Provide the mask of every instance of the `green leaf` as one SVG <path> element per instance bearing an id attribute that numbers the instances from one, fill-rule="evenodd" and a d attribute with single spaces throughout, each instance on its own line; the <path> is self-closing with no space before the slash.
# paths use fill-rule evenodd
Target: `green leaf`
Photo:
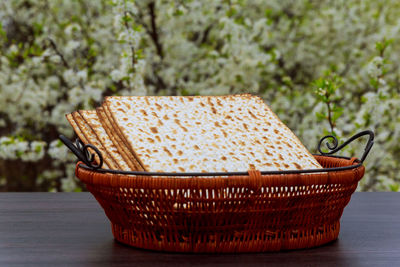
<path id="1" fill-rule="evenodd" d="M 316 112 L 315 114 L 318 120 L 321 121 L 325 120 L 327 116 L 326 115 L 326 114 L 320 112 Z"/>
<path id="2" fill-rule="evenodd" d="M 231 8 L 226 12 L 226 16 L 229 17 L 231 17 L 237 14 L 237 10 L 233 8 Z"/>
<path id="3" fill-rule="evenodd" d="M 332 122 L 336 122 L 339 117 L 343 114 L 343 111 L 341 110 L 337 111 L 334 111 L 331 117 L 332 121 Z"/>
<path id="4" fill-rule="evenodd" d="M 40 146 L 36 146 L 35 148 L 35 152 L 38 153 L 40 153 L 42 151 L 42 147 Z"/>
<path id="5" fill-rule="evenodd" d="M 392 184 L 390 185 L 389 186 L 390 190 L 394 192 L 398 192 L 400 188 L 400 184 Z"/>

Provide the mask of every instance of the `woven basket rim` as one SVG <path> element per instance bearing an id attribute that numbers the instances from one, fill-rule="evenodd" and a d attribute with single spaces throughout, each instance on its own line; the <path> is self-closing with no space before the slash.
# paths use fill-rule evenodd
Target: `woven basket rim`
<path id="1" fill-rule="evenodd" d="M 93 168 L 88 166 L 80 160 L 77 164 L 77 167 L 98 173 L 118 175 L 137 176 L 146 176 L 169 177 L 181 177 L 179 178 L 188 177 L 206 177 L 210 178 L 214 177 L 237 176 L 244 176 L 248 175 L 248 171 L 238 172 L 201 172 L 203 173 L 195 172 L 159 172 L 137 171 L 129 171 L 98 168 Z M 349 160 L 351 164 L 344 166 L 329 168 L 316 169 L 294 170 L 272 171 L 263 171 L 257 170 L 263 175 L 278 175 L 301 174 L 309 174 L 316 173 L 333 172 L 356 169 L 364 165 L 358 158 L 352 157 L 352 158 L 344 156 L 330 155 L 312 154 L 317 160 L 321 157 L 327 157 L 331 158 Z"/>
<path id="2" fill-rule="evenodd" d="M 104 173 L 97 170 L 93 170 L 82 167 L 81 162 L 77 162 L 75 173 L 78 178 L 83 182 L 87 184 L 116 187 L 124 187 L 133 188 L 139 185 L 143 186 L 145 184 L 145 188 L 173 188 L 182 186 L 186 188 L 192 187 L 205 188 L 235 185 L 240 184 L 247 187 L 276 186 L 316 185 L 320 184 L 351 183 L 358 182 L 363 176 L 365 169 L 362 163 L 358 163 L 356 158 L 348 159 L 342 157 L 322 156 L 316 156 L 317 159 L 324 160 L 328 160 L 342 166 L 350 166 L 351 168 L 343 170 L 336 170 L 328 172 L 323 171 L 312 173 L 276 174 L 261 174 L 261 172 L 256 170 L 252 170 L 242 175 L 210 176 L 206 177 L 196 176 L 174 176 L 152 175 L 131 175 Z"/>

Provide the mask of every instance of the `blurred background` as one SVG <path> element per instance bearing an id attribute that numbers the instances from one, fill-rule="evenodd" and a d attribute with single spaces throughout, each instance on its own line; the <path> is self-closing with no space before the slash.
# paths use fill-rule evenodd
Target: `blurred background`
<path id="1" fill-rule="evenodd" d="M 74 176 L 75 159 L 58 140 L 59 133 L 74 139 L 73 132 L 64 115 L 78 109 L 93 109 L 106 95 L 215 95 L 249 93 L 260 95 L 276 114 L 295 132 L 310 151 L 315 153 L 318 141 L 322 136 L 332 133 L 343 141 L 361 130 L 372 129 L 376 135 L 375 145 L 366 162 L 367 173 L 357 189 L 363 191 L 399 191 L 400 178 L 396 171 L 400 169 L 400 74 L 399 70 L 400 58 L 400 0 L 349 0 L 326 1 L 250 0 L 155 1 L 143 0 L 0 0 L 0 191 L 78 191 L 85 190 Z M 341 154 L 360 156 L 364 143 L 356 143 Z"/>

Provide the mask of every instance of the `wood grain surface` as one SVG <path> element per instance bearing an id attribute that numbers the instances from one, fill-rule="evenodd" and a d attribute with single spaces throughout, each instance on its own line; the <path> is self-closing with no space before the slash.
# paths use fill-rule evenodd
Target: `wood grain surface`
<path id="1" fill-rule="evenodd" d="M 341 232 L 338 240 L 322 247 L 312 249 L 273 253 L 237 254 L 184 254 L 155 252 L 132 248 L 114 241 L 108 220 L 101 208 L 89 193 L 0 193 L 0 266 L 147 266 L 190 266 L 194 265 L 225 266 L 347 266 L 400 266 L 400 193 L 355 193 L 345 210 L 341 222 Z"/>

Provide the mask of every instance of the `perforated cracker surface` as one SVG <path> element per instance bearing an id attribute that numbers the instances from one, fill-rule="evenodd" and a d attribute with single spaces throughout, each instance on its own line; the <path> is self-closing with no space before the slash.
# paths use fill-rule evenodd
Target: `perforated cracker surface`
<path id="1" fill-rule="evenodd" d="M 208 97 L 204 96 L 188 97 L 108 97 L 105 101 L 115 121 L 135 155 L 147 171 L 182 172 L 205 172 L 244 171 L 249 169 L 268 170 L 285 170 L 322 168 L 319 164 L 294 135 L 277 117 L 260 98 L 248 95 Z"/>

